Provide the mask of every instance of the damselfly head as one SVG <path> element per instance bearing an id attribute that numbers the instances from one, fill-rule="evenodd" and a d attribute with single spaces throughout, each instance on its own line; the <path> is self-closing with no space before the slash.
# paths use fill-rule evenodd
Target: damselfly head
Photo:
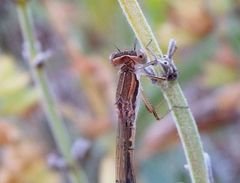
<path id="1" fill-rule="evenodd" d="M 146 54 L 141 50 L 124 50 L 126 51 L 115 52 L 110 55 L 110 60 L 115 66 L 125 64 L 126 62 L 133 61 L 135 65 L 136 64 L 142 64 L 146 63 L 147 59 Z"/>
<path id="2" fill-rule="evenodd" d="M 145 53 L 141 50 L 136 50 L 137 56 L 135 59 L 136 62 L 140 64 L 145 64 L 147 61 L 147 57 Z"/>

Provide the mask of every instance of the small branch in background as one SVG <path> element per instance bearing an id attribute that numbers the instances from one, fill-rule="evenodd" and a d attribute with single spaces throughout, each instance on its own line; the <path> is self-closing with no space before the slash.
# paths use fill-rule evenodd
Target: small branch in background
<path id="1" fill-rule="evenodd" d="M 56 143 L 61 154 L 66 162 L 74 167 L 73 171 L 68 171 L 69 177 L 72 183 L 77 183 L 81 182 L 83 175 L 81 178 L 82 172 L 78 171 L 73 158 L 72 158 L 70 150 L 71 148 L 71 140 L 69 134 L 61 117 L 58 111 L 56 106 L 55 101 L 48 87 L 47 80 L 45 77 L 44 66 L 44 60 L 37 60 L 37 64 L 33 62 L 41 55 L 40 48 L 38 50 L 39 44 L 35 36 L 35 33 L 31 17 L 32 18 L 29 6 L 27 0 L 18 0 L 15 1 L 18 12 L 18 16 L 24 41 L 25 50 L 25 56 L 27 56 L 28 61 L 33 74 L 35 83 L 41 91 L 43 104 L 46 114 L 48 118 L 49 125 L 53 134 Z"/>
<path id="2" fill-rule="evenodd" d="M 90 153 L 90 151 L 92 147 L 92 143 L 90 140 L 82 138 L 78 139 L 73 143 L 73 145 L 71 151 L 71 155 L 72 155 L 74 160 L 78 162 L 79 165 L 82 165 L 86 163 L 87 162 L 85 162 L 87 158 L 86 158 Z M 70 163 L 69 165 L 62 156 L 58 154 L 54 153 L 50 153 L 47 158 L 48 166 L 52 169 L 56 171 L 60 171 L 64 172 L 71 171 L 71 169 L 75 167 L 72 167 Z"/>
<path id="3" fill-rule="evenodd" d="M 176 108 L 172 106 L 188 106 L 187 102 L 179 85 L 176 81 L 173 82 L 169 82 L 167 88 L 162 87 L 162 91 L 165 99 L 168 103 L 170 110 L 172 107 L 175 123 L 182 143 L 189 168 L 191 179 L 193 183 L 209 183 L 207 168 L 205 164 L 202 145 L 197 127 L 195 121 L 191 112 L 189 108 Z M 145 48 L 151 39 L 152 41 L 148 48 L 153 51 L 156 55 L 160 55 L 162 58 L 162 53 L 153 34 L 149 26 L 137 1 L 138 0 L 118 0 L 119 3 L 127 20 L 134 32 L 141 45 L 144 50 L 148 55 L 151 61 L 153 56 L 149 54 L 147 49 Z M 164 68 L 155 67 L 155 73 L 159 73 Z M 160 82 L 159 84 L 160 88 L 161 86 Z"/>

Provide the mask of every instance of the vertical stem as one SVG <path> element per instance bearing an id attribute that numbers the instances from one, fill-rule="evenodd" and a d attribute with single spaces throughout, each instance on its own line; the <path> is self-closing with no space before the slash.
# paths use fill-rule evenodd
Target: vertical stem
<path id="1" fill-rule="evenodd" d="M 38 54 L 41 54 L 37 48 L 38 43 L 36 38 L 32 21 L 31 16 L 30 8 L 28 7 L 27 0 L 18 0 L 17 3 L 18 16 L 24 41 L 25 50 L 28 55 L 29 62 L 34 78 L 35 83 L 41 91 L 43 104 L 53 136 L 59 150 L 66 161 L 68 163 L 71 165 L 74 165 L 74 160 L 73 159 L 70 152 L 71 146 L 71 140 L 70 136 L 62 119 L 59 113 L 55 104 L 55 101 L 48 87 L 47 80 L 45 77 L 44 68 L 36 66 L 33 62 L 36 58 Z M 72 183 L 81 183 L 80 171 L 78 172 L 75 165 L 74 169 L 68 172 L 69 173 L 69 177 Z"/>
<path id="2" fill-rule="evenodd" d="M 187 102 L 179 85 L 177 81 L 169 82 L 167 88 L 161 87 L 160 82 L 159 85 L 162 89 L 164 96 L 167 101 L 169 106 L 173 109 L 173 114 L 176 126 L 182 142 L 190 173 L 191 177 L 193 183 L 209 183 L 208 175 L 204 159 L 202 145 L 196 123 L 191 112 L 189 108 L 177 108 L 173 106 L 188 106 Z M 150 26 L 149 26 L 137 1 L 138 0 L 118 0 L 119 3 L 128 22 L 133 30 L 141 45 L 147 54 L 148 53 L 145 47 L 150 40 L 153 42 L 148 46 L 157 55 L 163 55 L 152 32 Z M 157 74 L 161 69 L 159 66 L 158 68 L 154 67 Z M 152 55 L 148 55 L 150 59 Z"/>

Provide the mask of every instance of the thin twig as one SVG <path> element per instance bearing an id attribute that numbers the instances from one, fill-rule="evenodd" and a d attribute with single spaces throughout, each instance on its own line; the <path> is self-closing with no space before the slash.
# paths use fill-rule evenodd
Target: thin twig
<path id="1" fill-rule="evenodd" d="M 37 46 L 38 43 L 35 34 L 34 29 L 31 18 L 32 18 L 29 6 L 27 0 L 16 0 L 17 7 L 19 20 L 24 41 L 24 52 L 27 57 L 34 79 L 36 86 L 40 89 L 42 96 L 42 100 L 43 104 L 53 136 L 57 145 L 59 150 L 67 163 L 73 167 L 75 167 L 67 172 L 72 183 L 78 183 L 82 182 L 82 172 L 78 171 L 75 165 L 70 151 L 71 149 L 71 139 L 63 121 L 57 109 L 54 98 L 49 90 L 44 70 L 44 64 L 43 60 L 36 60 L 40 54 L 45 54 L 41 53 Z"/>
<path id="2" fill-rule="evenodd" d="M 168 83 L 168 87 L 162 87 L 161 83 L 157 83 L 161 88 L 165 98 L 168 103 L 169 108 L 173 109 L 173 114 L 174 118 L 183 146 L 189 168 L 190 173 L 191 177 L 193 183 L 208 183 L 209 181 L 208 175 L 204 159 L 203 150 L 198 130 L 195 121 L 191 112 L 189 108 L 177 108 L 172 106 L 188 106 L 187 102 L 179 85 L 177 81 L 173 81 Z M 146 45 L 147 45 L 151 39 L 152 41 L 148 48 L 153 51 L 157 55 L 162 56 L 162 53 L 152 32 L 150 26 L 149 26 L 137 1 L 138 0 L 118 0 L 123 12 L 127 19 L 142 47 L 148 55 L 149 59 L 153 59 L 146 49 Z M 155 71 L 158 75 L 163 69 L 159 67 L 154 67 Z"/>

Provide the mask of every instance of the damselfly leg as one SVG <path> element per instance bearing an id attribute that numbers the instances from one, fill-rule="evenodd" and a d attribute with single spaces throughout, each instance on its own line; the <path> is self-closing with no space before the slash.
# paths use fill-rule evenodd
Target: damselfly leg
<path id="1" fill-rule="evenodd" d="M 149 101 L 145 95 L 143 91 L 143 89 L 141 89 L 141 95 L 142 101 L 143 101 L 145 106 L 149 112 L 153 114 L 156 119 L 156 120 L 160 120 L 160 118 L 155 109 Z"/>

